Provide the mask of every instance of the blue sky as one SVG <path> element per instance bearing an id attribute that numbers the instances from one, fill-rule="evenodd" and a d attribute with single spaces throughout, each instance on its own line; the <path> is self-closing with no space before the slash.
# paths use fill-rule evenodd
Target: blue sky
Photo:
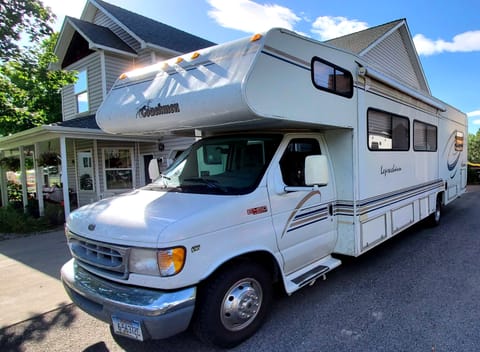
<path id="1" fill-rule="evenodd" d="M 406 19 L 432 93 L 436 97 L 458 108 L 469 116 L 469 132 L 476 133 L 480 126 L 480 0 L 462 0 L 441 2 L 418 0 L 389 1 L 381 0 L 371 0 L 363 2 L 346 0 L 342 1 L 320 0 L 309 1 L 295 0 L 161 0 L 105 0 L 108 2 L 218 43 L 229 41 L 267 30 L 271 27 L 282 27 L 290 29 L 319 40 L 328 39 L 403 18 Z M 58 18 L 56 28 L 60 29 L 65 14 L 79 19 L 86 1 L 79 0 L 43 0 L 44 4 L 51 7 Z"/>

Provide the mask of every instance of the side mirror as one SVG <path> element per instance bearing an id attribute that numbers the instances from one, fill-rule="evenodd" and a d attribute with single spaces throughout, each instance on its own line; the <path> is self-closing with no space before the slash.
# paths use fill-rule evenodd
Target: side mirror
<path id="1" fill-rule="evenodd" d="M 305 158 L 305 184 L 308 186 L 326 186 L 329 182 L 329 169 L 327 157 L 324 155 L 310 155 Z"/>
<path id="2" fill-rule="evenodd" d="M 158 159 L 157 159 L 153 158 L 155 159 L 150 160 L 148 167 L 148 171 L 150 179 L 153 180 L 157 179 L 160 175 L 160 172 L 158 164 Z"/>

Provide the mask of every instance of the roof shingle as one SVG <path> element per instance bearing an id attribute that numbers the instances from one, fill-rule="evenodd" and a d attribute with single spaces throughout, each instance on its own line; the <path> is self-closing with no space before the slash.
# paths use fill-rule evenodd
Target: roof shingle
<path id="1" fill-rule="evenodd" d="M 134 50 L 114 33 L 109 28 L 101 26 L 88 22 L 73 18 L 68 16 L 65 18 L 69 21 L 81 31 L 90 41 L 98 45 L 134 54 L 136 54 L 135 50 Z"/>
<path id="2" fill-rule="evenodd" d="M 95 0 L 96 3 L 113 16 L 140 38 L 147 43 L 184 53 L 215 45 L 215 43 L 209 41 L 191 34 L 146 17 L 132 12 L 100 0 Z"/>
<path id="3" fill-rule="evenodd" d="M 388 32 L 399 24 L 405 20 L 403 19 L 399 19 L 388 23 L 373 27 L 357 32 L 336 38 L 325 41 L 326 44 L 332 45 L 337 47 L 343 49 L 350 51 L 356 54 L 359 54 Z"/>

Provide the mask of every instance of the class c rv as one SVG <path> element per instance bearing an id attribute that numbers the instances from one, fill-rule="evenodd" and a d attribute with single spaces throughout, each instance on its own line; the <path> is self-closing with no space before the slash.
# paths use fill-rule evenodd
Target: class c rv
<path id="1" fill-rule="evenodd" d="M 97 124 L 111 134 L 197 136 L 197 141 L 161 173 L 155 161 L 149 168 L 156 179 L 144 187 L 82 207 L 71 213 L 66 224 L 66 235 L 73 258 L 61 269 L 62 282 L 73 302 L 89 314 L 108 323 L 114 337 L 140 340 L 168 338 L 189 328 L 204 342 L 223 347 L 235 346 L 254 334 L 265 320 L 271 304 L 274 283 L 289 295 L 321 278 L 340 265 L 344 256 L 358 257 L 421 220 L 439 223 L 443 207 L 465 192 L 467 156 L 464 140 L 467 130 L 466 115 L 447 104 L 386 74 L 355 53 L 281 29 L 272 29 L 264 34 L 207 48 L 121 75 L 96 114 Z"/>

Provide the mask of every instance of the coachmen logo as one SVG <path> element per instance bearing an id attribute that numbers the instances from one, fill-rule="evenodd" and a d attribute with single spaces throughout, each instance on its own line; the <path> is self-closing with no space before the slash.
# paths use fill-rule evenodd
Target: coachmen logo
<path id="1" fill-rule="evenodd" d="M 180 108 L 178 103 L 174 103 L 166 105 L 161 105 L 161 103 L 159 103 L 155 106 L 151 106 L 150 107 L 148 103 L 147 104 L 140 108 L 137 113 L 136 116 L 138 118 L 144 118 L 156 116 L 161 115 L 171 114 L 180 112 Z"/>

